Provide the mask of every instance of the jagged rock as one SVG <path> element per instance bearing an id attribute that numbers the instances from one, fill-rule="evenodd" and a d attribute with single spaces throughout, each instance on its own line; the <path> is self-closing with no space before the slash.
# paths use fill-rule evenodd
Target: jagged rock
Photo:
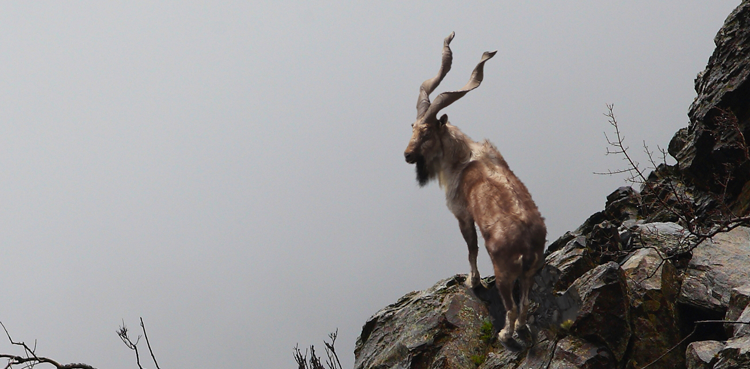
<path id="1" fill-rule="evenodd" d="M 554 286 L 558 285 L 561 273 L 557 268 L 546 262 L 544 266 L 535 277 L 535 282 L 531 290 L 529 295 L 535 306 L 533 310 L 530 310 L 529 323 L 538 328 L 546 329 L 557 330 L 562 323 L 568 320 L 573 321 L 578 314 L 580 307 L 581 301 L 575 290 L 568 290 L 563 293 L 556 292 Z"/>
<path id="2" fill-rule="evenodd" d="M 750 368 L 750 336 L 743 336 L 729 339 L 722 350 L 718 353 L 716 362 L 713 367 L 715 369 L 723 369 Z"/>
<path id="3" fill-rule="evenodd" d="M 738 120 L 740 131 L 747 135 L 750 112 L 747 102 L 750 95 L 750 85 L 747 81 L 750 76 L 750 26 L 750 3 L 746 0 L 741 3 L 727 18 L 714 40 L 716 48 L 704 71 L 699 74 L 695 81 L 695 89 L 698 95 L 689 109 L 690 125 L 686 131 L 680 130 L 669 144 L 669 153 L 676 158 L 680 171 L 689 174 L 694 183 L 705 189 L 716 189 L 715 175 L 726 176 L 724 163 L 738 164 L 733 174 L 734 179 L 730 185 L 729 194 L 736 194 L 748 180 L 747 159 L 741 151 L 734 145 L 742 136 L 734 129 L 722 129 L 721 124 L 715 118 L 730 111 Z"/>
<path id="4" fill-rule="evenodd" d="M 696 79 L 697 97 L 689 110 L 690 126 L 677 132 L 669 145 L 669 153 L 677 159 L 677 165 L 658 165 L 638 192 L 626 186 L 608 195 L 605 209 L 590 216 L 581 226 L 554 241 L 545 252 L 546 264 L 536 276 L 530 295 L 533 301 L 528 322 L 536 342 L 520 352 L 506 351 L 495 339 L 496 329 L 504 324 L 504 310 L 494 287 L 469 290 L 463 284 L 463 275 L 447 279 L 424 291 L 411 293 L 371 317 L 364 326 L 355 349 L 355 369 L 426 368 L 532 369 L 595 367 L 640 368 L 668 350 L 678 338 L 678 326 L 686 335 L 698 320 L 725 316 L 727 320 L 750 320 L 750 228 L 738 228 L 705 241 L 693 250 L 686 249 L 694 239 L 675 222 L 706 225 L 717 224 L 726 208 L 741 216 L 750 214 L 750 156 L 745 139 L 750 133 L 750 0 L 744 0 L 728 18 L 714 40 L 717 47 L 706 68 Z M 725 324 L 728 336 L 718 324 L 701 324 L 691 337 L 699 341 L 688 344 L 684 357 L 675 351 L 656 362 L 650 368 L 718 368 L 750 368 L 750 326 Z M 482 324 L 491 321 L 495 329 L 488 335 Z M 670 260 L 662 265 L 657 251 Z M 706 340 L 730 338 L 725 342 Z"/>
<path id="5" fill-rule="evenodd" d="M 633 337 L 629 361 L 626 367 L 633 368 L 639 368 L 655 360 L 680 341 L 680 330 L 677 323 L 679 319 L 675 305 L 675 299 L 680 287 L 680 282 L 678 272 L 670 262 L 664 262 L 655 249 L 645 248 L 636 251 L 621 267 L 625 274 L 629 290 Z M 678 351 L 672 351 L 664 357 L 662 362 L 680 367 L 684 365 L 684 356 Z"/>
<path id="6" fill-rule="evenodd" d="M 542 331 L 537 336 L 536 343 L 528 351 L 513 353 L 500 348 L 495 352 L 489 352 L 487 359 L 478 369 L 546 369 L 549 362 L 554 351 L 554 346 L 555 342 L 550 340 Z"/>
<path id="7" fill-rule="evenodd" d="M 724 348 L 725 344 L 718 341 L 697 341 L 689 344 L 686 350 L 686 363 L 687 369 L 711 369 L 717 360 L 716 356 L 718 352 Z"/>
<path id="8" fill-rule="evenodd" d="M 593 251 L 596 264 L 600 264 L 615 260 L 616 260 L 622 250 L 622 245 L 619 233 L 618 228 L 615 224 L 607 220 L 606 220 L 594 226 L 588 239 L 587 239 L 589 246 Z"/>
<path id="9" fill-rule="evenodd" d="M 523 357 L 523 352 L 513 352 L 505 350 L 500 350 L 497 352 L 489 352 L 485 360 L 477 369 L 495 369 L 516 368 L 519 360 Z"/>
<path id="10" fill-rule="evenodd" d="M 556 240 L 549 244 L 544 253 L 546 259 L 551 253 L 557 251 L 563 247 L 569 242 L 577 237 L 581 235 L 568 231 Z"/>
<path id="11" fill-rule="evenodd" d="M 629 301 L 624 273 L 616 262 L 610 262 L 594 268 L 576 280 L 566 292 L 577 297 L 580 302 L 580 308 L 573 322 L 571 329 L 572 335 L 594 339 L 599 342 L 604 343 L 618 362 L 622 360 L 631 335 Z"/>
<path id="12" fill-rule="evenodd" d="M 605 206 L 605 213 L 607 217 L 619 226 L 623 222 L 627 220 L 633 220 L 639 217 L 641 208 L 640 195 L 632 187 L 624 186 L 619 188 L 609 195 L 607 196 L 607 200 Z"/>
<path id="13" fill-rule="evenodd" d="M 604 347 L 592 343 L 577 337 L 568 336 L 558 341 L 554 351 L 554 355 L 548 367 L 551 369 L 572 369 L 576 368 L 587 369 L 617 368 L 616 362 L 609 351 Z"/>
<path id="14" fill-rule="evenodd" d="M 476 368 L 476 363 L 472 360 L 472 356 L 483 356 L 488 343 L 482 339 L 481 325 L 489 320 L 489 312 L 484 303 L 469 289 L 464 285 L 465 276 L 455 276 L 439 282 L 427 290 L 407 294 L 394 304 L 383 309 L 370 318 L 364 326 L 355 346 L 355 368 L 425 368 L 429 367 L 442 368 Z"/>
<path id="15" fill-rule="evenodd" d="M 668 152 L 672 157 L 676 157 L 677 154 L 682 150 L 683 150 L 688 143 L 690 138 L 688 128 L 681 128 L 675 133 L 673 137 L 670 141 L 668 145 Z"/>
<path id="16" fill-rule="evenodd" d="M 698 95 L 688 111 L 692 120 L 701 120 L 715 107 L 725 100 L 735 100 L 739 91 L 750 75 L 748 65 L 750 53 L 750 36 L 747 25 L 750 21 L 750 3 L 743 1 L 727 18 L 724 24 L 713 40 L 717 48 L 709 59 L 706 69 L 698 75 L 695 81 L 695 89 Z"/>
<path id="17" fill-rule="evenodd" d="M 732 289 L 746 284 L 750 279 L 750 228 L 739 227 L 729 232 L 716 234 L 712 240 L 706 240 L 696 247 L 685 274 L 678 300 L 678 302 L 717 312 L 724 314 L 729 304 Z"/>
<path id="18" fill-rule="evenodd" d="M 576 229 L 573 233 L 577 235 L 587 235 L 591 233 L 594 227 L 607 219 L 607 215 L 604 211 L 600 211 L 593 214 L 580 226 Z"/>
<path id="19" fill-rule="evenodd" d="M 546 264 L 553 266 L 559 271 L 559 275 L 558 279 L 553 286 L 553 291 L 558 292 L 566 290 L 574 281 L 588 271 L 592 269 L 595 265 L 586 248 L 586 241 L 584 237 L 580 236 L 569 241 L 564 247 L 546 257 Z"/>
<path id="20" fill-rule="evenodd" d="M 739 321 L 750 305 L 750 284 L 745 284 L 745 285 L 732 289 L 728 308 L 724 320 L 731 321 Z M 735 324 L 725 324 L 725 328 L 729 337 L 735 336 L 738 329 L 743 329 L 742 326 Z M 745 329 L 750 328 L 750 325 L 743 328 Z"/>
<path id="21" fill-rule="evenodd" d="M 728 324 L 736 326 L 732 331 L 733 337 L 737 337 L 746 336 L 750 335 L 750 324 Z M 750 323 L 750 305 L 748 305 L 742 312 L 736 320 L 742 322 Z"/>

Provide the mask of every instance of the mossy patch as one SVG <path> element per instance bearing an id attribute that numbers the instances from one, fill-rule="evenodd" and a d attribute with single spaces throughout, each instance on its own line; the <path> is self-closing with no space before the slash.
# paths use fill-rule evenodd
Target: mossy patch
<path id="1" fill-rule="evenodd" d="M 482 324 L 480 328 L 480 338 L 482 341 L 487 343 L 490 342 L 493 337 L 493 325 L 490 320 L 485 320 Z"/>

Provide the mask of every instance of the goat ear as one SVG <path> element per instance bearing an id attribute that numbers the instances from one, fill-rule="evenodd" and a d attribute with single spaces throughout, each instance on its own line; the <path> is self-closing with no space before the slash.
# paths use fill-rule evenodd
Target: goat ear
<path id="1" fill-rule="evenodd" d="M 443 126 L 448 122 L 448 118 L 447 114 L 444 114 L 439 118 L 438 123 L 439 121 L 439 126 Z"/>

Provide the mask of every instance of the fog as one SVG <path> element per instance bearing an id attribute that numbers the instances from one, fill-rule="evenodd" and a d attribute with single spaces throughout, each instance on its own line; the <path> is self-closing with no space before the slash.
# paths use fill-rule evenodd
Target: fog
<path id="1" fill-rule="evenodd" d="M 434 94 L 463 87 L 484 50 L 499 50 L 486 64 L 484 84 L 444 110 L 454 125 L 476 140 L 490 139 L 529 189 L 547 222 L 550 242 L 603 208 L 606 195 L 625 183 L 624 177 L 592 174 L 624 167 L 620 157 L 605 155 L 606 104 L 612 103 L 633 154 L 645 164 L 641 146 L 666 147 L 674 132 L 688 123 L 686 112 L 695 95 L 692 81 L 713 52 L 713 37 L 738 1 L 684 1 L 411 3 L 397 2 L 51 2 L 7 2 L 0 4 L 0 232 L 3 291 L 0 318 L 16 341 L 36 342 L 38 354 L 63 362 L 84 362 L 99 368 L 135 368 L 135 357 L 114 334 L 123 321 L 135 336 L 142 316 L 161 367 L 294 367 L 293 346 L 321 345 L 329 332 L 339 329 L 338 350 L 345 368 L 353 366 L 355 340 L 367 318 L 408 291 L 424 289 L 443 278 L 468 271 L 466 245 L 436 183 L 420 189 L 402 155 L 410 136 L 419 85 L 438 71 L 443 37 L 455 30 L 453 68 Z M 491 272 L 487 255 L 481 251 L 479 268 L 484 276 Z M 0 353 L 22 353 L 0 338 Z"/>

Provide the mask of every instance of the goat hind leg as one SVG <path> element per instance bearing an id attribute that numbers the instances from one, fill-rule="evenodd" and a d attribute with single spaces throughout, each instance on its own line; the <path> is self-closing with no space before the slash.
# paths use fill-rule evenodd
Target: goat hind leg
<path id="1" fill-rule="evenodd" d="M 515 329 L 515 325 L 518 314 L 517 313 L 517 307 L 512 296 L 514 281 L 501 278 L 501 276 L 496 275 L 496 285 L 506 311 L 506 315 L 505 324 L 502 330 L 498 333 L 498 337 L 501 342 L 509 342 L 512 338 Z"/>
<path id="2" fill-rule="evenodd" d="M 519 312 L 517 320 L 517 325 L 525 325 L 529 306 L 529 292 L 532 286 L 533 282 L 533 274 L 529 275 L 525 275 L 519 278 L 520 291 Z"/>
<path id="3" fill-rule="evenodd" d="M 528 299 L 529 292 L 533 284 L 533 279 L 534 273 L 529 275 L 525 275 L 519 278 L 520 292 L 520 299 L 518 308 L 519 310 L 518 316 L 516 322 L 516 331 L 519 337 L 523 341 L 532 341 L 533 339 L 531 332 L 526 324 L 529 305 L 529 297 Z"/>

